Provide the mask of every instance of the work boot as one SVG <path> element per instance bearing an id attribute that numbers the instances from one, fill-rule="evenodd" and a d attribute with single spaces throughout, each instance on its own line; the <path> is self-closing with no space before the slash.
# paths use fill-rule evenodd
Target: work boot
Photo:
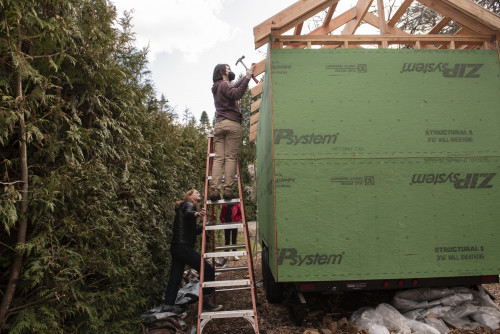
<path id="1" fill-rule="evenodd" d="M 232 189 L 224 189 L 223 194 L 223 198 L 226 200 L 231 200 L 235 198 L 234 194 L 233 193 Z"/>
<path id="2" fill-rule="evenodd" d="M 203 303 L 203 310 L 206 311 L 213 312 L 222 310 L 223 306 L 224 305 L 217 305 L 213 304 L 210 300 L 210 298 L 204 298 Z"/>
<path id="3" fill-rule="evenodd" d="M 211 199 L 209 200 L 213 202 L 215 201 L 219 201 L 221 199 L 220 195 L 220 191 L 217 189 L 212 189 L 209 197 Z"/>

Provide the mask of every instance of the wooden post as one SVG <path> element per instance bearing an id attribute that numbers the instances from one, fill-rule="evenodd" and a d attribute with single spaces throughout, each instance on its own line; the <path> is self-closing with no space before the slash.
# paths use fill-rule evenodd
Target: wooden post
<path id="1" fill-rule="evenodd" d="M 378 12 L 379 23 L 380 35 L 386 35 L 386 23 L 385 16 L 384 5 L 383 0 L 377 0 L 377 4 Z M 387 48 L 387 43 L 385 43 L 385 46 L 383 45 L 384 48 Z"/>

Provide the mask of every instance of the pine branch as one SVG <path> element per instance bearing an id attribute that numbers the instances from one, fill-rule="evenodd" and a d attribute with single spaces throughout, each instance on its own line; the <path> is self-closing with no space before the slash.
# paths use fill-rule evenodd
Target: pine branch
<path id="1" fill-rule="evenodd" d="M 68 47 L 63 50 L 59 52 L 52 54 L 48 55 L 44 55 L 32 56 L 27 54 L 23 52 L 22 53 L 25 57 L 31 59 L 31 60 L 35 59 L 46 58 L 50 58 L 64 53 L 70 48 Z"/>
<path id="2" fill-rule="evenodd" d="M 15 249 L 6 244 L 2 242 L 0 242 L 0 244 L 4 246 L 14 252 L 17 251 Z"/>

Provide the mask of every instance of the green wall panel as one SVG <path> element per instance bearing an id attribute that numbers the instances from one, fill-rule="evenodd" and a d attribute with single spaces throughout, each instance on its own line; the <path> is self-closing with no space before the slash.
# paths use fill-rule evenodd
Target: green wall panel
<path id="1" fill-rule="evenodd" d="M 272 79 L 276 159 L 293 158 L 326 158 L 349 157 L 369 158 L 378 157 L 452 156 L 461 155 L 499 155 L 500 132 L 489 132 L 485 130 L 500 126 L 498 101 L 500 97 L 498 55 L 496 51 L 442 50 L 290 50 L 272 50 L 273 60 L 273 72 Z M 402 70 L 412 68 L 423 66 L 453 69 L 458 66 L 460 77 L 451 78 L 444 76 L 453 74 L 445 71 L 421 72 Z M 336 136 L 336 141 L 330 140 L 324 136 Z"/>
<path id="2" fill-rule="evenodd" d="M 500 178 L 497 174 L 500 167 L 500 70 L 497 52 L 469 50 L 293 50 L 279 49 L 268 52 L 257 140 L 259 226 L 263 240 L 272 239 L 271 268 L 278 281 L 312 281 L 467 276 L 500 273 L 500 221 Z"/>
<path id="3" fill-rule="evenodd" d="M 500 252 L 499 216 L 500 178 L 496 177 L 500 167 L 500 158 L 483 158 L 479 161 L 469 158 L 452 159 L 400 158 L 396 159 L 354 159 L 282 160 L 276 161 L 276 179 L 289 180 L 277 183 L 276 195 L 278 243 L 279 277 L 281 281 L 336 280 L 431 277 L 483 274 L 498 274 L 500 270 L 498 259 Z M 330 263 L 318 261 L 321 256 L 330 258 Z M 469 186 L 454 180 L 467 180 L 469 174 Z M 452 247 L 465 247 L 460 250 L 445 250 Z"/>

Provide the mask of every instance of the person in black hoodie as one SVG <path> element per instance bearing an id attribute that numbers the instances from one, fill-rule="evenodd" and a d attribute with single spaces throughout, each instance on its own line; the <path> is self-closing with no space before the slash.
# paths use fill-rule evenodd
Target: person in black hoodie
<path id="1" fill-rule="evenodd" d="M 199 210 L 199 203 L 201 199 L 201 195 L 197 190 L 193 189 L 185 194 L 184 200 L 176 202 L 175 214 L 172 239 L 170 252 L 172 257 L 169 282 L 166 290 L 164 303 L 162 311 L 180 314 L 184 311 L 181 307 L 175 306 L 178 290 L 183 276 L 184 268 L 186 264 L 200 273 L 201 255 L 194 248 L 196 240 L 196 235 L 202 233 L 202 226 L 196 226 L 196 219 L 199 217 L 204 217 L 206 213 L 204 209 Z M 203 288 L 203 294 L 204 298 L 203 303 L 203 309 L 209 311 L 218 311 L 222 309 L 222 305 L 215 305 L 211 303 L 210 298 L 214 288 Z M 204 277 L 204 281 L 214 281 L 215 277 L 215 272 L 212 266 L 205 260 Z"/>
<path id="2" fill-rule="evenodd" d="M 227 64 L 218 64 L 214 69 L 212 90 L 216 112 L 216 117 L 214 131 L 215 156 L 213 164 L 211 185 L 210 186 L 210 200 L 215 201 L 220 200 L 220 191 L 222 180 L 222 172 L 224 164 L 225 176 L 223 196 L 226 201 L 234 198 L 233 190 L 234 178 L 236 170 L 236 161 L 238 152 L 241 142 L 242 131 L 241 127 L 242 115 L 237 102 L 242 98 L 248 86 L 249 81 L 253 74 L 255 67 L 255 63 L 246 71 L 246 75 L 234 84 L 230 83 L 234 80 L 235 75 Z"/>

